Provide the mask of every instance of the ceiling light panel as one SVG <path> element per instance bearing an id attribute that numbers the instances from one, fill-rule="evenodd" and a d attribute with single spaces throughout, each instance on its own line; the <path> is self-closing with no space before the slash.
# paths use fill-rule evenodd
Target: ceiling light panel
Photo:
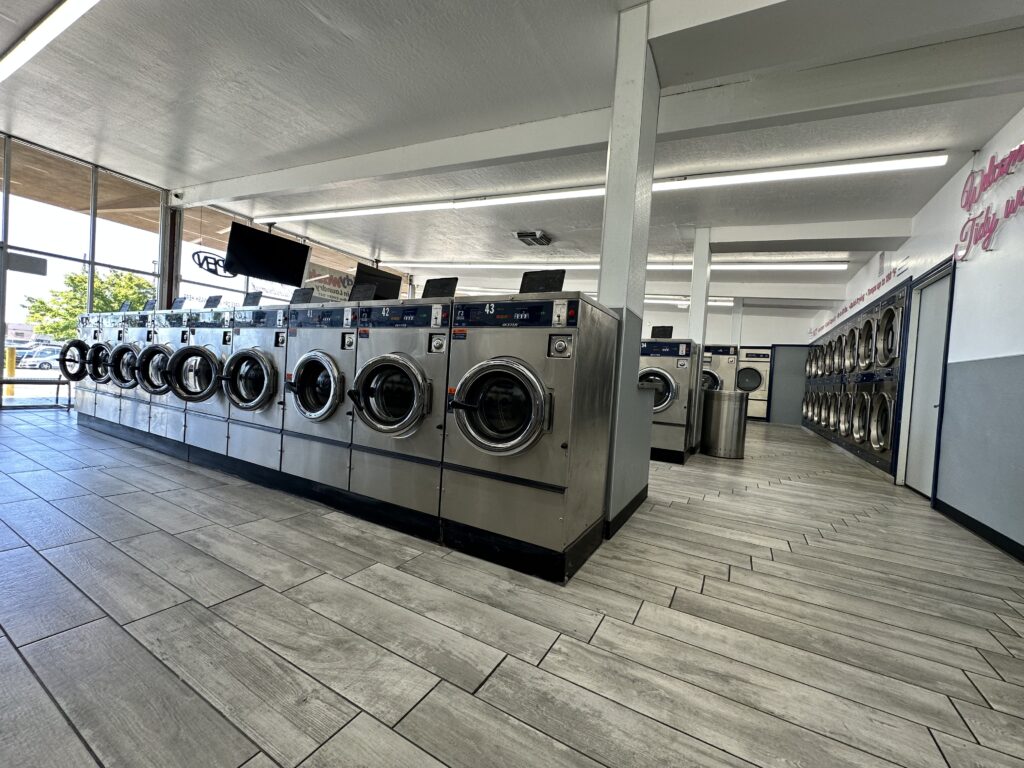
<path id="1" fill-rule="evenodd" d="M 65 0 L 56 7 L 33 28 L 0 59 L 0 83 L 10 77 L 99 2 L 99 0 Z"/>

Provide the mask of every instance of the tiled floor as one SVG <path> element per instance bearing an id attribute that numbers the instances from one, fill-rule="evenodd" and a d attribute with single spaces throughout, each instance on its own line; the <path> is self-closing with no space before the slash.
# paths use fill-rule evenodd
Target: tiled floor
<path id="1" fill-rule="evenodd" d="M 545 583 L 401 534 L 78 428 L 72 414 L 4 412 L 0 425 L 0 767 L 88 766 L 417 766 L 905 766 L 916 768 L 1024 767 L 1024 567 L 929 509 L 923 500 L 800 429 L 752 426 L 743 463 L 699 457 L 685 466 L 652 465 L 650 502 L 564 587 Z"/>

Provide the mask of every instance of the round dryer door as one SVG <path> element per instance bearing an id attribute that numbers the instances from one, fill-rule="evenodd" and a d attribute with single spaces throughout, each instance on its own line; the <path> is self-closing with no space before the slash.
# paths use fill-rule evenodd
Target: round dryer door
<path id="1" fill-rule="evenodd" d="M 121 389 L 134 389 L 138 384 L 136 377 L 139 351 L 137 345 L 130 343 L 121 343 L 114 347 L 109 356 L 109 371 L 111 381 Z"/>
<path id="2" fill-rule="evenodd" d="M 873 450 L 881 453 L 889 450 L 893 415 L 892 400 L 888 394 L 882 393 L 876 393 L 871 401 L 870 426 L 870 443 Z"/>
<path id="3" fill-rule="evenodd" d="M 844 437 L 848 437 L 851 433 L 852 427 L 852 413 L 853 397 L 849 392 L 843 392 L 839 398 L 839 434 Z"/>
<path id="4" fill-rule="evenodd" d="M 146 347 L 139 353 L 135 373 L 139 386 L 145 391 L 152 395 L 164 395 L 171 391 L 166 374 L 169 360 L 173 351 L 165 345 L 154 344 Z"/>
<path id="5" fill-rule="evenodd" d="M 295 407 L 302 416 L 310 421 L 319 422 L 326 420 L 335 412 L 341 401 L 344 390 L 344 377 L 331 357 L 321 350 L 313 350 L 301 356 L 292 370 L 291 379 L 286 386 L 292 394 Z"/>
<path id="6" fill-rule="evenodd" d="M 820 377 L 825 375 L 824 355 L 824 347 L 818 346 L 815 350 L 815 370 L 816 376 Z"/>
<path id="7" fill-rule="evenodd" d="M 639 374 L 639 383 L 652 385 L 656 387 L 654 400 L 653 413 L 659 413 L 665 411 L 678 398 L 678 385 L 668 372 L 657 368 L 650 367 L 641 370 Z"/>
<path id="8" fill-rule="evenodd" d="M 704 390 L 720 390 L 722 387 L 722 383 L 721 379 L 717 373 L 708 369 L 702 370 L 701 379 L 701 388 Z"/>
<path id="9" fill-rule="evenodd" d="M 752 392 L 761 389 L 764 379 L 762 374 L 757 368 L 751 367 L 742 367 L 737 373 L 737 390 L 745 392 Z"/>
<path id="10" fill-rule="evenodd" d="M 75 339 L 65 343 L 62 347 L 58 361 L 60 372 L 67 380 L 77 382 L 83 380 L 88 374 L 86 359 L 90 346 L 83 340 Z"/>
<path id="11" fill-rule="evenodd" d="M 858 393 L 853 396 L 853 402 L 851 410 L 852 414 L 852 435 L 855 442 L 859 444 L 864 443 L 868 435 L 871 406 L 871 398 L 869 394 L 865 393 Z"/>
<path id="12" fill-rule="evenodd" d="M 834 344 L 834 350 L 832 367 L 835 374 L 839 374 L 844 371 L 845 363 L 845 335 L 841 334 L 836 337 Z"/>
<path id="13" fill-rule="evenodd" d="M 844 347 L 844 368 L 847 373 L 852 373 L 857 369 L 858 363 L 858 351 L 859 331 L 855 326 L 847 332 Z"/>
<path id="14" fill-rule="evenodd" d="M 97 383 L 103 384 L 110 381 L 110 375 L 109 360 L 112 349 L 109 343 L 104 342 L 93 344 L 89 349 L 86 356 L 86 369 L 89 377 Z"/>
<path id="15" fill-rule="evenodd" d="M 368 426 L 378 432 L 398 436 L 403 436 L 412 432 L 429 409 L 430 397 L 430 385 L 422 369 L 412 358 L 400 353 L 380 355 L 366 363 L 356 376 L 353 388 L 348 394 L 353 400 L 357 415 Z"/>
<path id="16" fill-rule="evenodd" d="M 495 358 L 476 365 L 469 369 L 458 384 L 449 408 L 454 412 L 456 424 L 463 435 L 477 447 L 489 453 L 508 455 L 518 453 L 530 447 L 540 436 L 547 426 L 550 410 L 550 399 L 538 375 L 522 361 L 515 358 Z"/>
<path id="17" fill-rule="evenodd" d="M 213 397 L 220 389 L 223 366 L 220 356 L 208 347 L 190 345 L 177 350 L 171 356 L 167 364 L 166 377 L 172 392 L 180 399 L 186 402 L 203 402 Z"/>
<path id="18" fill-rule="evenodd" d="M 833 366 L 835 354 L 835 345 L 834 341 L 829 341 L 824 348 L 824 362 L 823 360 L 824 372 L 831 375 L 834 371 Z"/>
<path id="19" fill-rule="evenodd" d="M 883 312 L 878 322 L 875 343 L 875 355 L 877 364 L 881 367 L 891 366 L 899 355 L 899 341 L 901 329 L 901 310 L 896 307 L 888 307 Z"/>
<path id="20" fill-rule="evenodd" d="M 858 354 L 857 353 L 859 369 L 864 370 L 871 368 L 874 358 L 875 322 L 873 318 L 868 318 L 861 326 L 859 333 Z"/>
<path id="21" fill-rule="evenodd" d="M 840 400 L 838 393 L 831 393 L 828 398 L 828 409 L 827 426 L 832 431 L 838 431 L 839 426 Z"/>
<path id="22" fill-rule="evenodd" d="M 278 378 L 277 370 L 271 357 L 261 350 L 253 348 L 233 353 L 224 365 L 223 378 L 224 390 L 233 406 L 243 411 L 261 411 L 270 404 L 277 392 Z"/>

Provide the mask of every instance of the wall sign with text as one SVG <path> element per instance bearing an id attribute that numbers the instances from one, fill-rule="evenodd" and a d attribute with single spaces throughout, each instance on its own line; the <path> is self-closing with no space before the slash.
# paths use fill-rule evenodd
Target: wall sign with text
<path id="1" fill-rule="evenodd" d="M 1002 223 L 1016 215 L 1024 205 L 1024 186 L 1020 186 L 1005 197 L 1002 202 L 988 203 L 983 210 L 976 210 L 994 187 L 1006 177 L 1014 173 L 1015 169 L 1024 162 L 1024 144 L 1020 144 L 1003 156 L 992 155 L 984 169 L 972 171 L 966 179 L 961 197 L 961 207 L 969 216 L 960 231 L 959 240 L 953 247 L 952 258 L 963 262 L 976 250 L 991 251 L 994 247 L 994 239 Z"/>

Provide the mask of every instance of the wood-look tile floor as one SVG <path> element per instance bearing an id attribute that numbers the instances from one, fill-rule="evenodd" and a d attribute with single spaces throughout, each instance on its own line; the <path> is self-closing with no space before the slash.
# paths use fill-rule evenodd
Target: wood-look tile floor
<path id="1" fill-rule="evenodd" d="M 5 412 L 0 413 L 0 767 L 126 766 L 268 768 L 275 766 L 585 766 L 1024 767 L 1024 566 L 928 508 L 922 499 L 805 430 L 750 425 L 745 461 L 696 458 L 684 466 L 652 464 L 649 502 L 562 588 L 318 506 L 77 427 L 74 414 Z"/>

